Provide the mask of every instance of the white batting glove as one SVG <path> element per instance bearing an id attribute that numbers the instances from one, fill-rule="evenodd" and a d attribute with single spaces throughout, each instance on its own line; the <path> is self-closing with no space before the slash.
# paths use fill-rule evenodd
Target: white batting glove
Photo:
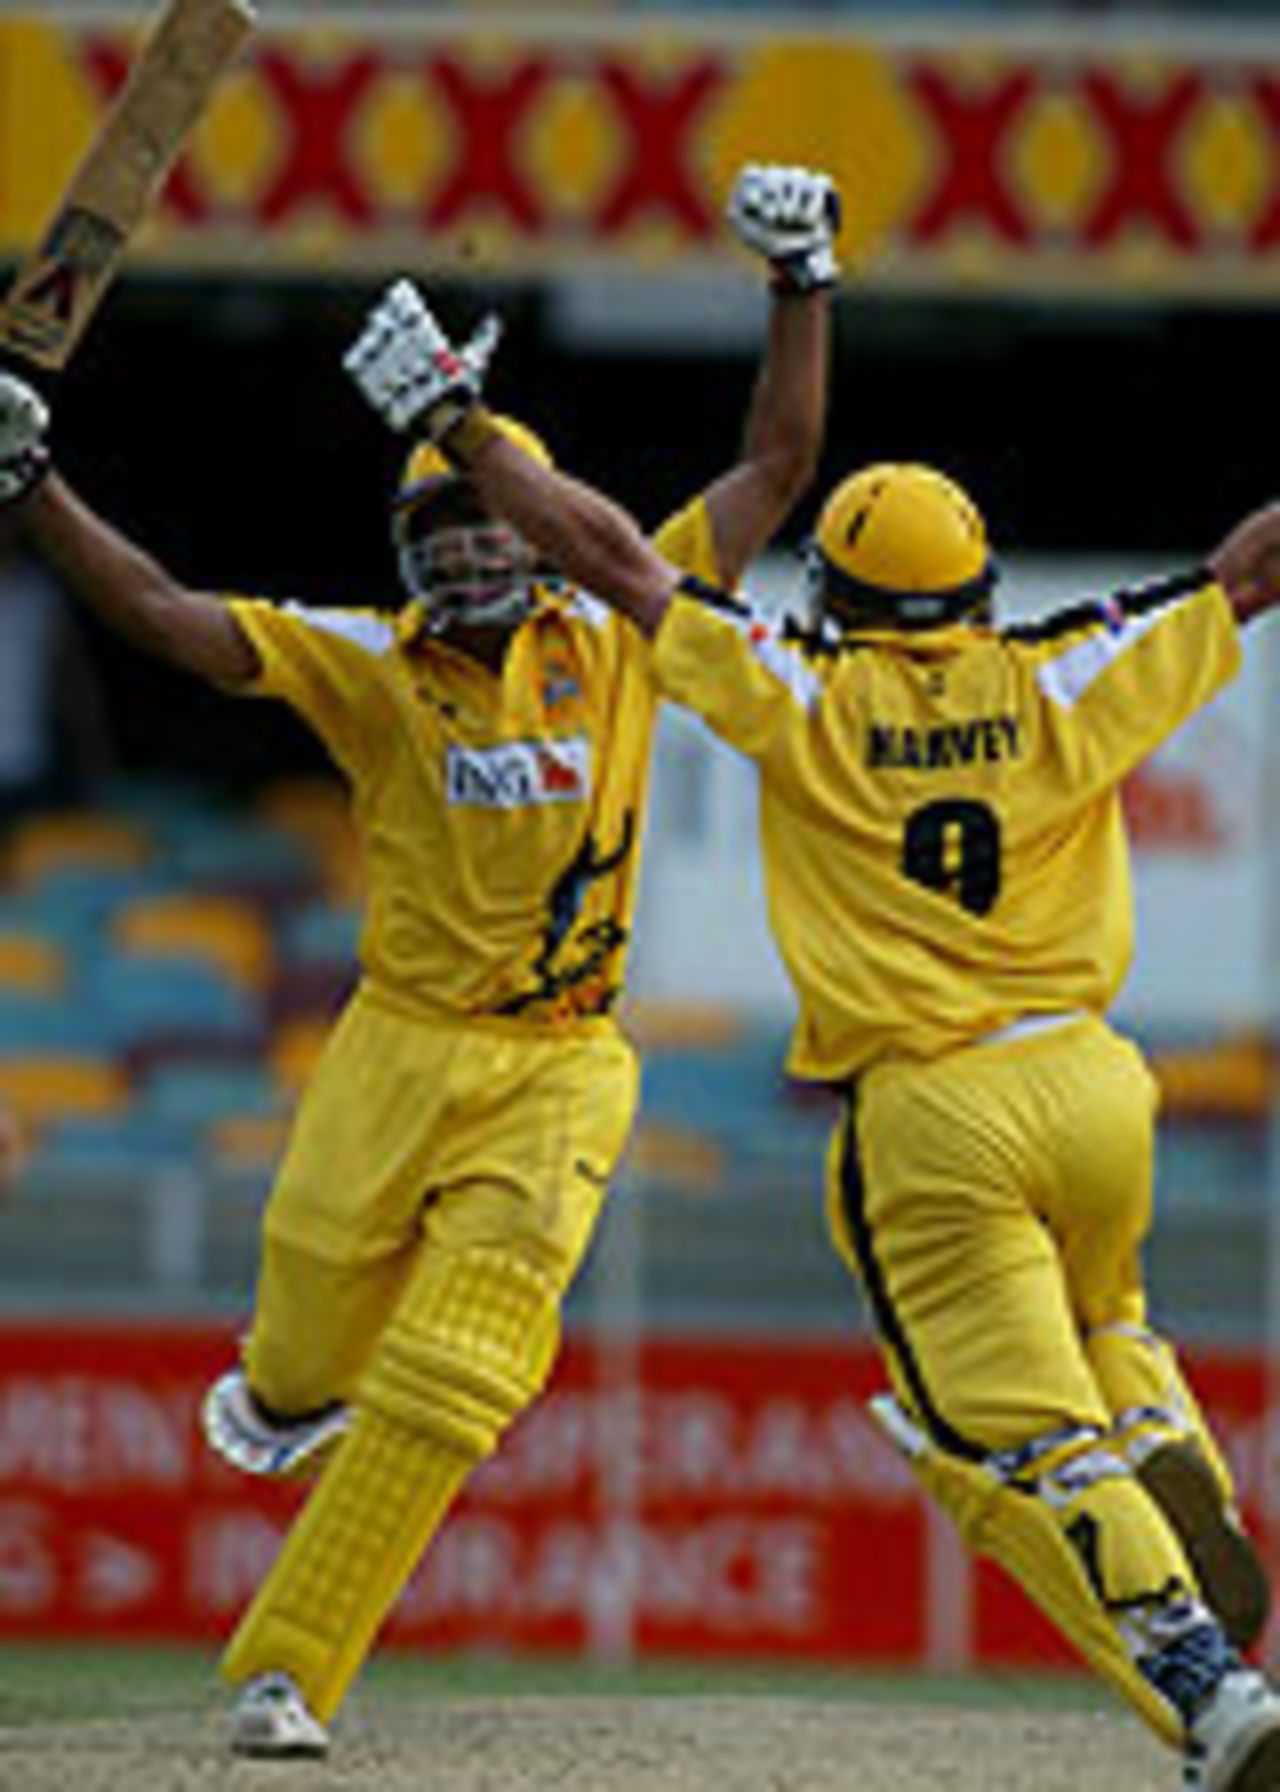
<path id="1" fill-rule="evenodd" d="M 840 226 L 841 204 L 838 190 L 829 175 L 803 167 L 777 164 L 751 164 L 740 170 L 726 208 L 726 218 L 743 244 L 770 262 L 777 283 L 784 291 L 809 292 L 831 287 L 838 280 L 839 270 L 833 243 Z"/>
<path id="2" fill-rule="evenodd" d="M 466 368 L 473 388 L 478 395 L 481 390 L 490 365 L 501 340 L 504 325 L 496 313 L 489 313 L 480 322 L 470 336 L 458 349 L 458 356 Z"/>
<path id="3" fill-rule="evenodd" d="M 36 487 L 50 467 L 50 455 L 46 439 L 50 421 L 49 408 L 38 392 L 24 381 L 10 374 L 0 373 L 0 509 L 18 503 Z"/>
<path id="4" fill-rule="evenodd" d="M 343 359 L 343 365 L 370 405 L 397 432 L 411 431 L 438 440 L 477 397 L 500 333 L 498 319 L 487 317 L 470 340 L 456 350 L 416 287 L 405 278 L 394 282 L 370 314 L 361 333 Z"/>

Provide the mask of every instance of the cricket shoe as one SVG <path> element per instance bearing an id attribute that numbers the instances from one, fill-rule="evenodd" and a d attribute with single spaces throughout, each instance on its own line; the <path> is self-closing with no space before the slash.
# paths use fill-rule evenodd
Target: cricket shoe
<path id="1" fill-rule="evenodd" d="M 1280 1792 L 1280 1699 L 1259 1672 L 1241 1667 L 1227 1673 L 1192 1725 L 1184 1757 L 1184 1792 Z"/>
<path id="2" fill-rule="evenodd" d="M 329 1735 L 324 1727 L 309 1710 L 295 1682 L 285 1673 L 266 1673 L 247 1682 L 231 1713 L 231 1749 L 234 1754 L 263 1758 L 321 1758 L 329 1752 Z"/>
<path id="3" fill-rule="evenodd" d="M 201 1409 L 202 1430 L 211 1448 L 239 1472 L 269 1478 L 300 1479 L 317 1471 L 350 1426 L 350 1410 L 338 1401 L 298 1419 L 278 1419 L 266 1413 L 254 1395 L 242 1370 L 236 1368 L 220 1377 L 207 1391 Z"/>
<path id="4" fill-rule="evenodd" d="M 1189 1439 L 1159 1445 L 1136 1468 L 1137 1479 L 1157 1503 L 1179 1539 L 1194 1570 L 1201 1593 L 1234 1648 L 1248 1650 L 1260 1638 L 1270 1607 L 1270 1586 L 1260 1558 L 1203 1452 Z"/>

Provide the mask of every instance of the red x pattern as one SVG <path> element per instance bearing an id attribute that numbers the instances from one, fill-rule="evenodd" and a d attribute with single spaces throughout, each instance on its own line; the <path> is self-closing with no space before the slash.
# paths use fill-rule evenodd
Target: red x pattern
<path id="1" fill-rule="evenodd" d="M 374 115 L 387 77 L 417 82 L 423 105 L 447 126 L 444 166 L 427 174 L 414 208 L 424 225 L 441 232 L 495 217 L 525 238 L 615 244 L 635 228 L 661 222 L 678 240 L 700 245 L 718 232 L 717 202 L 706 173 L 718 109 L 732 93 L 733 63 L 720 53 L 696 51 L 659 71 L 621 52 L 591 53 L 575 46 L 519 53 L 499 67 L 456 49 L 412 56 L 396 45 L 363 47 L 323 62 L 277 39 L 264 43 L 247 66 L 261 102 L 272 112 L 276 147 L 250 201 L 236 206 L 218 195 L 212 174 L 190 156 L 179 163 L 163 198 L 168 221 L 180 227 L 284 228 L 301 215 L 327 216 L 351 231 L 368 233 L 404 220 L 360 156 L 361 125 Z M 1005 253 L 1027 261 L 1045 248 L 1092 257 L 1140 239 L 1183 261 L 1224 245 L 1249 258 L 1280 246 L 1280 79 L 1265 70 L 1214 72 L 1183 64 L 1142 80 L 1122 63 L 1065 66 L 1048 58 L 1013 61 L 982 79 L 954 59 L 907 56 L 897 69 L 929 150 L 922 188 L 895 227 L 903 249 L 943 254 L 960 235 L 984 234 Z M 1269 185 L 1234 225 L 1206 217 L 1188 183 L 1185 147 L 1209 104 L 1225 96 L 1260 136 Z M 597 192 L 566 200 L 535 167 L 527 146 L 541 115 L 569 86 L 588 93 L 612 123 L 618 151 Z M 1066 233 L 1018 169 L 1018 151 L 1048 96 L 1074 108 L 1099 145 L 1097 180 Z M 105 101 L 114 96 L 127 73 L 128 55 L 117 38 L 92 33 L 83 41 L 84 68 Z"/>

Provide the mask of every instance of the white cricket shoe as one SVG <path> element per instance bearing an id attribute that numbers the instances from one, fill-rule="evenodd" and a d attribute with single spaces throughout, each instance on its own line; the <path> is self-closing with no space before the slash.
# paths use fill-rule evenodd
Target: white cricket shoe
<path id="1" fill-rule="evenodd" d="M 325 1727 L 312 1715 L 292 1677 L 282 1673 L 267 1673 L 250 1680 L 241 1691 L 231 1713 L 231 1749 L 234 1754 L 263 1758 L 321 1758 L 329 1752 L 329 1737 Z"/>
<path id="2" fill-rule="evenodd" d="M 239 1472 L 270 1478 L 298 1478 L 314 1473 L 350 1426 L 350 1410 L 340 1402 L 299 1420 L 281 1421 L 266 1416 L 254 1396 L 243 1371 L 237 1368 L 224 1374 L 209 1389 L 202 1404 L 201 1418 L 204 1435 L 212 1449 Z"/>
<path id="3" fill-rule="evenodd" d="M 1280 1698 L 1258 1671 L 1242 1667 L 1226 1673 L 1209 1703 L 1192 1725 L 1185 1757 L 1184 1792 L 1280 1792 Z"/>

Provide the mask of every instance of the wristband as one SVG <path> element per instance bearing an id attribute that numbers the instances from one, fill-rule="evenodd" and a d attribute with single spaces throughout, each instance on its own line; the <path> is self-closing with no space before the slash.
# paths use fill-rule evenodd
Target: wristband
<path id="1" fill-rule="evenodd" d="M 475 397 L 469 395 L 454 401 L 458 407 L 456 417 L 444 422 L 437 438 L 437 444 L 445 458 L 456 470 L 465 472 L 485 445 L 501 436 L 502 432 L 490 410 Z"/>
<path id="2" fill-rule="evenodd" d="M 839 271 L 831 246 L 822 246 L 773 259 L 771 263 L 771 290 L 776 294 L 807 295 L 832 289 L 838 283 Z"/>
<path id="3" fill-rule="evenodd" d="M 22 504 L 31 497 L 52 471 L 52 457 L 47 445 L 39 443 L 0 467 L 0 511 L 7 511 Z"/>

